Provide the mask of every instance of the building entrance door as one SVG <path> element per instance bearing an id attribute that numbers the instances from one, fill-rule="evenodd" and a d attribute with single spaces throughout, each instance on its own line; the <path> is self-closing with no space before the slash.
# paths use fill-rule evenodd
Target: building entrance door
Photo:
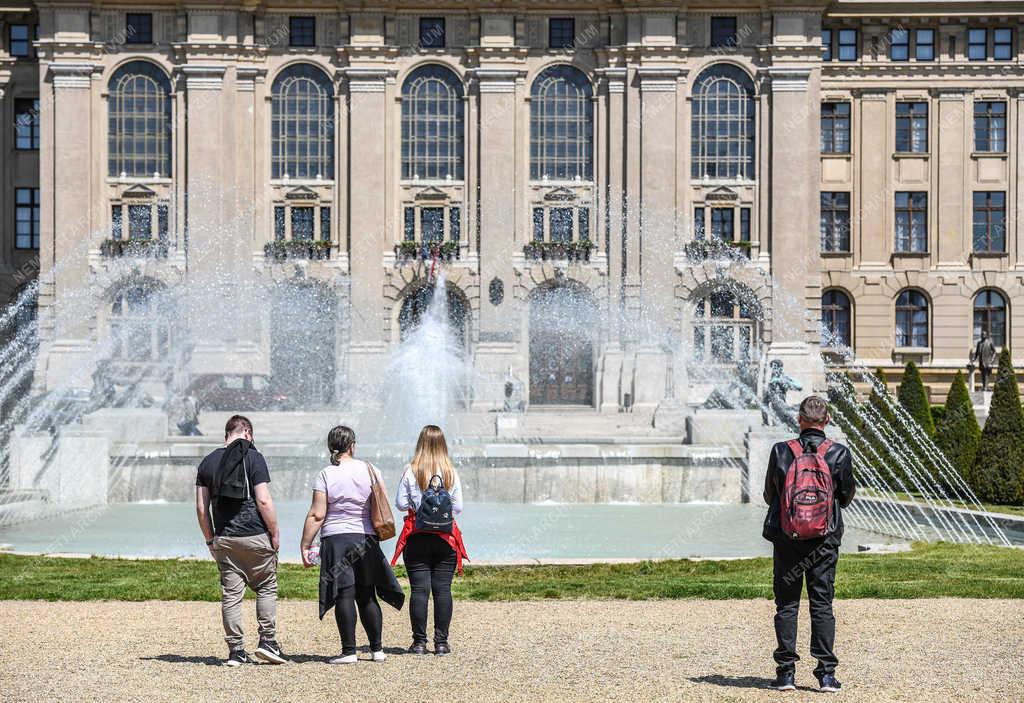
<path id="1" fill-rule="evenodd" d="M 596 308 L 592 295 L 584 289 L 564 285 L 538 289 L 530 299 L 530 358 L 529 363 L 530 403 L 540 405 L 592 405 L 594 378 L 594 341 L 596 317 Z"/>

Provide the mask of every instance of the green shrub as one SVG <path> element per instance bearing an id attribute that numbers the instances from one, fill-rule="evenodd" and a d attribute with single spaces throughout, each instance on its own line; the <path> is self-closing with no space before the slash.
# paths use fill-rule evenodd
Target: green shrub
<path id="1" fill-rule="evenodd" d="M 908 362 L 898 389 L 897 398 L 900 403 L 908 413 L 921 427 L 930 438 L 935 435 L 935 426 L 931 413 L 927 390 L 924 385 L 916 365 L 912 362 Z"/>
<path id="2" fill-rule="evenodd" d="M 982 434 L 971 475 L 975 491 L 983 501 L 1000 504 L 1020 504 L 1024 498 L 1022 482 L 1024 471 L 1024 412 L 1021 407 L 1019 390 L 1009 350 L 1005 348 L 1000 356 L 989 413 Z"/>
<path id="3" fill-rule="evenodd" d="M 940 404 L 938 405 L 934 404 L 930 406 L 931 413 L 937 432 L 945 416 L 945 406 Z"/>
<path id="4" fill-rule="evenodd" d="M 963 374 L 958 371 L 951 385 L 945 404 L 942 408 L 941 419 L 937 420 L 935 442 L 963 478 L 969 481 L 981 435 L 981 429 L 977 421 L 972 403 Z"/>

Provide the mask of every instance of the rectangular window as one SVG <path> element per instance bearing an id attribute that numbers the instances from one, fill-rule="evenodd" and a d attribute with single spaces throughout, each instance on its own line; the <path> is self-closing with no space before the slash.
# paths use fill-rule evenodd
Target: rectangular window
<path id="1" fill-rule="evenodd" d="M 444 208 L 440 207 L 425 207 L 420 209 L 421 242 L 443 242 L 444 238 Z"/>
<path id="2" fill-rule="evenodd" d="M 38 249 L 40 242 L 40 190 L 36 188 L 15 188 L 16 249 Z"/>
<path id="3" fill-rule="evenodd" d="M 890 29 L 890 49 L 889 56 L 892 61 L 908 61 L 910 56 L 910 35 L 908 30 L 901 28 Z"/>
<path id="4" fill-rule="evenodd" d="M 573 219 L 574 213 L 573 208 L 559 207 L 549 209 L 550 217 L 549 229 L 551 242 L 571 242 L 573 238 Z"/>
<path id="5" fill-rule="evenodd" d="M 113 204 L 111 210 L 111 237 L 114 239 L 121 239 L 123 236 L 122 213 L 122 206 L 119 204 Z"/>
<path id="6" fill-rule="evenodd" d="M 274 237 L 275 241 L 282 241 L 285 239 L 286 231 L 285 206 L 274 206 Z"/>
<path id="7" fill-rule="evenodd" d="M 1011 60 L 1013 57 L 1013 30 L 1009 28 L 997 28 L 993 30 L 993 48 L 992 55 L 995 60 Z"/>
<path id="8" fill-rule="evenodd" d="M 1002 253 L 1006 251 L 1005 223 L 1005 192 L 974 192 L 973 197 L 973 252 L 988 253 Z"/>
<path id="9" fill-rule="evenodd" d="M 725 242 L 730 242 L 734 241 L 734 208 L 711 208 L 711 237 Z"/>
<path id="10" fill-rule="evenodd" d="M 129 235 L 129 239 L 139 239 L 148 240 L 152 238 L 152 206 L 148 204 L 143 205 L 128 205 Z"/>
<path id="11" fill-rule="evenodd" d="M 12 57 L 28 57 L 30 53 L 29 25 L 21 24 L 10 24 L 8 33 L 9 41 L 9 52 Z"/>
<path id="12" fill-rule="evenodd" d="M 125 44 L 149 44 L 153 43 L 152 23 L 152 14 L 148 13 L 127 13 L 126 18 L 126 25 Z"/>
<path id="13" fill-rule="evenodd" d="M 320 207 L 320 240 L 328 243 L 331 239 L 331 207 Z"/>
<path id="14" fill-rule="evenodd" d="M 573 47 L 575 39 L 575 22 L 574 18 L 549 18 L 549 48 L 569 48 Z"/>
<path id="15" fill-rule="evenodd" d="M 821 152 L 827 154 L 850 153 L 851 117 L 851 106 L 849 102 L 827 102 L 822 104 L 821 117 Z"/>
<path id="16" fill-rule="evenodd" d="M 968 59 L 974 61 L 987 59 L 987 30 L 983 28 L 968 28 Z"/>
<path id="17" fill-rule="evenodd" d="M 578 238 L 581 241 L 589 241 L 590 237 L 590 226 L 589 217 L 590 213 L 589 208 L 579 208 L 577 212 Z"/>
<path id="18" fill-rule="evenodd" d="M 449 209 L 449 237 L 450 241 L 458 243 L 461 237 L 461 208 L 458 206 L 451 206 Z"/>
<path id="19" fill-rule="evenodd" d="M 820 198 L 820 228 L 821 252 L 839 252 L 844 253 L 850 251 L 850 194 L 846 192 L 822 192 Z"/>
<path id="20" fill-rule="evenodd" d="M 293 16 L 289 18 L 289 42 L 292 47 L 312 47 L 316 45 L 315 18 L 306 16 Z"/>
<path id="21" fill-rule="evenodd" d="M 294 241 L 312 241 L 314 237 L 314 208 L 310 207 L 291 207 L 291 239 Z"/>
<path id="22" fill-rule="evenodd" d="M 423 48 L 444 48 L 446 44 L 445 29 L 445 18 L 420 18 L 419 23 L 419 45 Z"/>
<path id="23" fill-rule="evenodd" d="M 694 229 L 693 233 L 694 239 L 704 239 L 705 235 L 705 214 L 703 206 L 696 206 L 694 212 Z"/>
<path id="24" fill-rule="evenodd" d="M 924 102 L 898 102 L 896 106 L 896 152 L 901 153 L 926 153 L 928 149 L 928 105 Z"/>
<path id="25" fill-rule="evenodd" d="M 975 144 L 974 148 L 976 152 L 989 152 L 1002 153 L 1006 151 L 1006 116 L 1007 106 L 1005 101 L 980 101 L 974 103 L 974 126 Z"/>
<path id="26" fill-rule="evenodd" d="M 740 237 L 739 241 L 744 242 L 751 242 L 750 220 L 751 212 L 750 208 L 740 208 Z"/>
<path id="27" fill-rule="evenodd" d="M 832 50 L 832 29 L 822 29 L 821 36 L 821 41 L 823 49 L 822 57 L 823 61 L 833 61 Z"/>
<path id="28" fill-rule="evenodd" d="M 169 233 L 169 209 L 167 204 L 157 204 L 157 234 L 160 241 L 167 241 Z"/>
<path id="29" fill-rule="evenodd" d="M 736 36 L 737 32 L 737 19 L 733 16 L 725 17 L 711 17 L 711 28 L 710 47 L 729 47 L 736 46 L 738 43 Z"/>
<path id="30" fill-rule="evenodd" d="M 415 241 L 415 207 L 411 206 L 407 206 L 404 208 L 403 219 L 403 236 L 405 241 Z"/>
<path id="31" fill-rule="evenodd" d="M 915 57 L 917 61 L 931 61 L 935 59 L 935 31 L 932 29 L 917 29 L 915 32 Z"/>
<path id="32" fill-rule="evenodd" d="M 534 240 L 539 242 L 544 241 L 544 208 L 536 207 L 538 208 L 533 208 L 533 236 Z"/>
<path id="33" fill-rule="evenodd" d="M 853 61 L 857 60 L 858 54 L 858 31 L 854 29 L 841 29 L 838 33 L 838 59 L 841 61 Z"/>
<path id="34" fill-rule="evenodd" d="M 15 148 L 19 150 L 39 150 L 39 144 L 40 123 L 39 116 L 39 99 L 18 99 L 14 100 L 15 116 Z"/>
<path id="35" fill-rule="evenodd" d="M 897 192 L 895 196 L 895 251 L 901 253 L 927 253 L 927 192 Z"/>

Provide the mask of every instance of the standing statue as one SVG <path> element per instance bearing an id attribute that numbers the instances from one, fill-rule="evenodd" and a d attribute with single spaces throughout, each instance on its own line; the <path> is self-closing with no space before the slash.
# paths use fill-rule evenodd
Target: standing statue
<path id="1" fill-rule="evenodd" d="M 991 340 L 987 332 L 983 331 L 980 339 L 976 346 L 970 353 L 970 361 L 971 365 L 977 364 L 981 374 L 983 392 L 987 390 L 987 383 L 993 369 L 998 364 L 998 354 L 995 345 Z"/>
<path id="2" fill-rule="evenodd" d="M 801 391 L 803 386 L 790 376 L 784 372 L 783 360 L 775 359 L 770 362 L 769 369 L 769 376 L 765 389 L 762 406 L 762 421 L 767 427 L 777 424 L 780 420 L 788 422 L 795 422 L 795 411 L 787 402 L 787 394 L 789 390 Z"/>
<path id="3" fill-rule="evenodd" d="M 182 400 L 181 418 L 177 425 L 180 433 L 185 436 L 201 436 L 202 434 L 199 429 L 199 415 L 200 409 L 198 399 L 189 391 Z"/>

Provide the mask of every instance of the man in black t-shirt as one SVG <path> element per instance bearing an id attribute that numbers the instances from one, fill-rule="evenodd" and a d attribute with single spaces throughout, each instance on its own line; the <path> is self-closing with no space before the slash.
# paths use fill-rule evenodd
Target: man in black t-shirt
<path id="1" fill-rule="evenodd" d="M 215 450 L 204 458 L 198 468 L 196 483 L 196 508 L 199 524 L 211 554 L 218 565 L 222 590 L 222 620 L 230 652 L 225 664 L 232 667 L 251 662 L 245 651 L 241 618 L 241 603 L 247 586 L 255 592 L 260 641 L 254 655 L 267 662 L 279 664 L 285 661 L 276 639 L 276 613 L 279 531 L 276 513 L 269 489 L 270 476 L 265 459 L 253 446 L 253 430 L 251 421 L 237 414 L 229 419 L 225 428 L 225 446 Z"/>

